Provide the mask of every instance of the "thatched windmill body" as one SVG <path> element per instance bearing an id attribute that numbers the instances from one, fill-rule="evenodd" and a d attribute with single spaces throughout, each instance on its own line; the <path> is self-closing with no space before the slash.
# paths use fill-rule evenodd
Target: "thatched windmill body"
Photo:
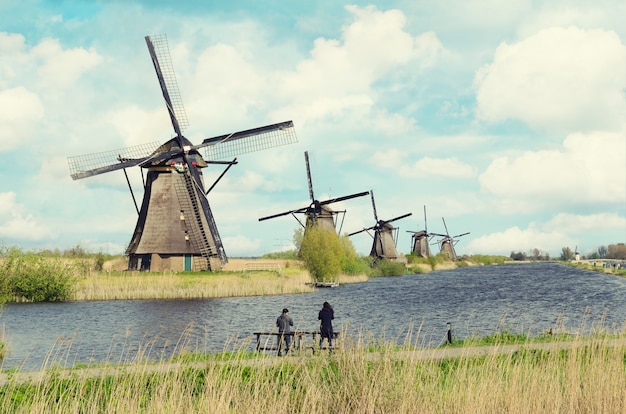
<path id="1" fill-rule="evenodd" d="M 430 257 L 430 251 L 429 244 L 430 240 L 433 236 L 433 234 L 428 233 L 427 226 L 426 210 L 426 206 L 424 206 L 424 230 L 414 231 L 406 231 L 412 233 L 411 240 L 411 252 L 416 255 L 421 257 L 426 258 Z"/>
<path id="2" fill-rule="evenodd" d="M 370 191 L 375 222 L 373 226 L 348 234 L 349 237 L 366 231 L 373 239 L 372 247 L 369 255 L 376 260 L 380 259 L 395 260 L 399 257 L 396 246 L 397 244 L 397 240 L 398 228 L 394 227 L 391 223 L 398 220 L 411 216 L 413 213 L 409 213 L 387 220 L 379 220 L 377 213 L 373 190 Z M 373 230 L 373 234 L 369 233 Z"/>
<path id="3" fill-rule="evenodd" d="M 458 259 L 455 250 L 455 246 L 458 242 L 457 238 L 470 234 L 469 232 L 464 233 L 453 236 L 450 236 L 444 218 L 442 217 L 443 224 L 447 234 L 432 233 L 432 235 L 441 237 L 443 238 L 437 241 L 440 248 L 440 253 L 448 256 L 451 260 L 455 261 Z"/>
<path id="4" fill-rule="evenodd" d="M 345 210 L 342 211 L 334 210 L 329 206 L 331 204 L 367 195 L 370 192 L 363 192 L 321 201 L 315 198 L 312 183 L 308 152 L 304 151 L 309 194 L 311 202 L 306 206 L 260 218 L 259 221 L 263 221 L 287 215 L 292 215 L 301 225 L 304 229 L 305 233 L 308 228 L 312 227 L 316 227 L 331 231 L 336 231 L 337 221 L 337 216 L 341 214 L 345 215 Z M 304 223 L 298 218 L 297 214 L 305 214 L 305 221 Z"/>
<path id="5" fill-rule="evenodd" d="M 292 143 L 297 141 L 291 121 L 233 133 L 206 139 L 200 145 L 194 145 L 181 134 L 187 121 L 172 66 L 166 36 L 149 37 L 145 38 L 174 131 L 176 136 L 163 144 L 154 143 L 94 154 L 68 158 L 71 176 L 75 180 L 123 169 L 138 215 L 138 219 L 130 242 L 126 250 L 129 259 L 128 268 L 132 270 L 219 270 L 228 260 L 208 199 L 207 195 L 231 166 L 237 163 L 236 157 L 229 161 L 220 161 L 240 154 Z M 138 206 L 125 169 L 136 166 L 141 167 L 144 194 L 141 207 Z M 210 164 L 221 164 L 227 167 L 209 189 L 205 190 L 202 169 Z M 205 157 L 200 154 L 199 149 L 204 149 Z"/>

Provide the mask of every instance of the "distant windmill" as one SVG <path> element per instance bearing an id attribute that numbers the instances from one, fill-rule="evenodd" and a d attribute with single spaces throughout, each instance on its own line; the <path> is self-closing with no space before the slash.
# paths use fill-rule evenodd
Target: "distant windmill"
<path id="1" fill-rule="evenodd" d="M 71 177 L 75 180 L 123 169 L 139 217 L 132 238 L 125 252 L 129 257 L 128 269 L 151 270 L 218 270 L 228 261 L 207 197 L 208 193 L 231 166 L 237 163 L 236 158 L 231 161 L 219 161 L 236 155 L 296 142 L 293 123 L 289 121 L 206 139 L 200 145 L 193 145 L 181 132 L 188 123 L 178 88 L 169 53 L 166 35 L 145 38 L 145 39 L 176 136 L 163 144 L 154 143 L 96 154 L 68 158 Z M 134 194 L 125 168 L 140 166 L 142 172 L 148 170 L 143 184 L 144 194 L 141 208 L 137 207 Z M 209 189 L 205 190 L 202 169 L 210 164 L 222 164 L 229 166 Z M 198 152 L 203 147 L 208 160 Z"/>
<path id="2" fill-rule="evenodd" d="M 430 257 L 430 253 L 429 242 L 433 235 L 428 233 L 427 228 L 426 210 L 426 206 L 424 206 L 424 230 L 416 231 L 406 231 L 413 234 L 412 235 L 411 252 L 416 255 L 421 257 L 426 258 Z"/>
<path id="3" fill-rule="evenodd" d="M 335 216 L 339 213 L 345 213 L 345 211 L 336 211 L 331 209 L 329 205 L 335 203 L 366 195 L 370 192 L 363 192 L 322 201 L 317 200 L 314 195 L 310 169 L 308 152 L 304 152 L 308 185 L 311 202 L 306 206 L 276 214 L 260 218 L 259 221 L 267 220 L 291 214 L 295 217 L 298 222 L 302 225 L 306 234 L 306 229 L 313 226 L 336 232 L 336 223 Z M 295 214 L 305 213 L 306 220 L 304 225 Z"/>
<path id="4" fill-rule="evenodd" d="M 379 220 L 377 214 L 373 190 L 370 191 L 375 222 L 373 226 L 348 234 L 348 236 L 352 236 L 364 232 L 374 231 L 373 238 L 373 244 L 371 249 L 370 256 L 375 259 L 383 259 L 394 260 L 398 258 L 398 253 L 396 248 L 397 238 L 397 233 L 398 229 L 392 226 L 391 223 L 398 220 L 411 216 L 413 213 L 408 213 L 389 220 Z"/>
<path id="5" fill-rule="evenodd" d="M 440 249 L 440 253 L 447 255 L 454 261 L 458 259 L 454 247 L 458 242 L 457 238 L 470 234 L 469 232 L 464 233 L 454 236 L 450 236 L 443 216 L 442 218 L 446 232 L 446 234 L 431 233 L 433 234 L 431 235 L 443 237 L 438 242 Z"/>

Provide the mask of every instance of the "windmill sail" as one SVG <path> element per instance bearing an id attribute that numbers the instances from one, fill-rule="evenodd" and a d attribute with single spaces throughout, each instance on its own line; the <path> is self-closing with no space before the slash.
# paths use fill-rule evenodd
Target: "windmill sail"
<path id="1" fill-rule="evenodd" d="M 211 164 L 228 164 L 227 168 L 236 163 L 236 159 L 228 162 L 219 160 L 235 155 L 293 143 L 297 141 L 292 121 L 288 121 L 210 138 L 195 146 L 181 133 L 189 125 L 178 87 L 165 35 L 144 37 L 147 45 L 171 122 L 176 136 L 163 144 L 153 143 L 117 150 L 68 158 L 71 176 L 74 180 L 136 166 L 147 169 L 143 199 L 137 223 L 126 253 L 129 257 L 129 269 L 154 270 L 176 269 L 184 265 L 184 270 L 217 270 L 228 260 L 207 198 L 201 170 Z M 200 153 L 200 148 L 206 153 L 206 161 Z"/>
<path id="2" fill-rule="evenodd" d="M 370 192 L 362 192 L 321 201 L 315 198 L 311 176 L 309 161 L 308 151 L 304 152 L 305 159 L 308 189 L 311 202 L 306 206 L 259 218 L 259 222 L 291 214 L 292 215 L 304 213 L 306 216 L 306 223 L 302 226 L 306 229 L 313 226 L 319 227 L 331 231 L 336 231 L 336 226 L 335 217 L 339 212 L 329 208 L 331 204 L 367 195 Z"/>
<path id="3" fill-rule="evenodd" d="M 371 247 L 370 256 L 376 260 L 381 259 L 396 260 L 399 256 L 396 248 L 397 236 L 397 228 L 393 227 L 392 222 L 411 216 L 413 214 L 411 213 L 404 214 L 388 220 L 379 220 L 376 208 L 373 189 L 370 192 L 372 203 L 372 207 L 375 220 L 375 224 L 373 226 L 359 230 L 355 232 L 348 234 L 348 237 L 364 232 L 374 231 L 372 249 Z"/>

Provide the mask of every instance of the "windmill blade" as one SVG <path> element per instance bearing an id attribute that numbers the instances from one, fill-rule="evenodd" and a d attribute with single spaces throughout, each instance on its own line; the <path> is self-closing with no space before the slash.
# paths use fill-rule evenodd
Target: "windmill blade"
<path id="1" fill-rule="evenodd" d="M 227 259 L 221 238 L 205 193 L 200 175 L 197 168 L 189 166 L 188 171 L 193 182 L 193 189 L 189 189 L 189 197 L 194 200 L 196 196 L 199 201 L 208 225 L 213 242 L 217 251 L 211 253 L 219 255 L 222 264 L 226 263 Z M 200 236 L 203 240 L 197 240 L 201 245 L 205 245 L 205 248 L 209 248 L 206 238 L 206 231 L 202 231 Z M 196 215 L 198 225 L 201 229 L 203 226 L 200 217 Z M 186 155 L 184 154 L 185 162 L 189 165 Z"/>
<path id="2" fill-rule="evenodd" d="M 452 237 L 452 238 L 456 238 L 464 236 L 470 234 L 470 232 L 465 232 L 467 233 L 463 233 Z"/>
<path id="3" fill-rule="evenodd" d="M 385 220 L 384 223 L 390 223 L 394 221 L 402 219 L 408 217 L 412 215 L 412 213 L 408 213 L 401 216 L 399 216 L 389 220 Z"/>
<path id="4" fill-rule="evenodd" d="M 428 233 L 427 230 L 427 224 L 426 211 L 426 207 L 424 204 L 424 219 L 425 229 L 426 233 Z"/>
<path id="5" fill-rule="evenodd" d="M 258 219 L 258 221 L 262 221 L 291 214 L 296 213 L 302 213 L 306 211 L 308 207 L 309 206 L 301 208 L 292 210 L 291 210 L 276 214 L 264 217 Z"/>
<path id="6" fill-rule="evenodd" d="M 444 217 L 442 217 L 442 222 L 443 220 L 444 227 L 446 231 L 446 235 L 449 239 L 450 236 L 449 233 Z"/>
<path id="7" fill-rule="evenodd" d="M 216 160 L 231 159 L 236 156 L 247 153 L 290 144 L 297 142 L 293 121 L 287 121 L 279 123 L 273 124 L 205 139 L 202 143 L 193 147 L 195 149 L 205 148 L 205 159 L 210 160 Z"/>
<path id="8" fill-rule="evenodd" d="M 437 236 L 445 238 L 450 238 L 449 235 L 436 233 L 430 233 L 431 236 Z"/>
<path id="9" fill-rule="evenodd" d="M 152 143 L 97 153 L 68 157 L 68 163 L 72 179 L 75 180 L 125 168 L 129 168 L 140 164 L 148 160 L 161 145 L 158 141 Z"/>
<path id="10" fill-rule="evenodd" d="M 373 190 L 370 190 L 370 192 L 372 203 L 374 215 L 375 221 L 378 222 L 378 220 L 376 208 L 375 203 Z"/>
<path id="11" fill-rule="evenodd" d="M 307 179 L 309 191 L 310 198 L 313 202 L 315 199 L 313 189 L 311 176 L 309 159 L 308 155 L 308 151 L 305 151 L 304 155 L 305 155 L 306 170 L 307 174 Z"/>
<path id="12" fill-rule="evenodd" d="M 355 232 L 349 233 L 348 236 L 349 237 L 360 233 L 374 229 L 375 226 L 371 226 L 373 227 L 365 228 L 364 228 Z"/>
<path id="13" fill-rule="evenodd" d="M 162 92 L 174 130 L 178 136 L 183 135 L 181 131 L 188 126 L 188 122 L 178 87 L 171 59 L 166 35 L 159 35 L 157 36 L 146 36 L 145 39 Z"/>
<path id="14" fill-rule="evenodd" d="M 367 192 L 363 192 L 350 195 L 336 198 L 327 200 L 319 203 L 321 205 L 326 205 L 346 200 L 358 197 L 364 196 L 369 194 L 369 191 L 365 191 Z"/>

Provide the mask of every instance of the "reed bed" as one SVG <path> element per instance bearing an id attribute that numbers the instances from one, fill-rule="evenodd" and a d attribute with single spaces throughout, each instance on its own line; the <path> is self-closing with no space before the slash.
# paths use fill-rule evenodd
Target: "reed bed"
<path id="1" fill-rule="evenodd" d="M 346 343 L 334 353 L 298 354 L 282 358 L 260 354 L 251 359 L 247 352 L 226 353 L 212 358 L 187 358 L 155 364 L 143 363 L 85 374 L 80 371 L 62 375 L 58 370 L 49 370 L 42 381 L 26 383 L 11 380 L 0 387 L 0 411 L 7 413 L 121 412 L 128 413 L 207 413 L 427 413 L 623 413 L 626 405 L 626 341 L 612 342 L 606 337 L 576 339 L 565 347 L 522 346 L 514 352 L 475 356 L 471 352 L 452 358 L 424 358 L 424 354 L 409 345 L 402 347 L 390 344 L 377 346 L 377 352 L 368 352 L 369 347 L 362 340 Z"/>
<path id="2" fill-rule="evenodd" d="M 300 269 L 285 269 L 279 273 L 275 271 L 197 273 L 155 273 L 133 272 L 105 272 L 93 273 L 78 280 L 76 288 L 72 296 L 72 300 L 123 300 L 146 299 L 188 299 L 243 296 L 276 295 L 281 294 L 306 293 L 313 291 L 313 287 L 307 284 L 311 279 L 307 271 Z"/>

